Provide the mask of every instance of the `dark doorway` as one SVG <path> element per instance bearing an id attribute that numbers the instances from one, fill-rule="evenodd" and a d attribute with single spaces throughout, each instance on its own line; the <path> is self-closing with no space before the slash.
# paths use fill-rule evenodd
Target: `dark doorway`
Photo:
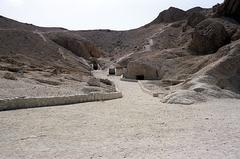
<path id="1" fill-rule="evenodd" d="M 136 75 L 136 79 L 139 80 L 144 80 L 144 75 Z"/>
<path id="2" fill-rule="evenodd" d="M 111 68 L 109 70 L 109 75 L 115 75 L 115 69 Z"/>
<path id="3" fill-rule="evenodd" d="M 96 70 L 98 70 L 98 64 L 93 63 L 95 64 L 93 64 L 93 69 Z"/>

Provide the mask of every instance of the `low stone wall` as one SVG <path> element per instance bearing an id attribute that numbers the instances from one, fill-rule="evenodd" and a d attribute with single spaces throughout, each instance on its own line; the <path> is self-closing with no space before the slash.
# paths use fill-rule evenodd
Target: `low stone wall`
<path id="1" fill-rule="evenodd" d="M 138 80 L 125 78 L 124 79 L 123 74 L 120 79 L 121 81 L 134 82 L 138 82 Z"/>
<path id="2" fill-rule="evenodd" d="M 40 98 L 18 98 L 12 99 L 0 100 L 0 111 L 11 110 L 29 108 L 41 107 L 54 106 L 65 105 L 81 103 L 87 102 L 100 101 L 110 100 L 120 98 L 122 98 L 122 93 L 120 92 L 114 92 L 110 93 L 92 93 L 84 95 L 78 95 L 62 97 L 46 97 Z"/>

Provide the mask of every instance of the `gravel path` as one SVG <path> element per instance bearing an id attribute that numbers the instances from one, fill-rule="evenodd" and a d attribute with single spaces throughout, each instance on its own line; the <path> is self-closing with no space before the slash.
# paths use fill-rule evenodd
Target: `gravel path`
<path id="1" fill-rule="evenodd" d="M 108 77 L 116 82 L 120 90 L 122 90 L 124 97 L 121 99 L 103 102 L 84 103 L 80 104 L 65 106 L 42 108 L 0 112 L 0 159 L 30 159 L 34 158 L 49 159 L 47 158 L 75 159 L 108 158 L 112 159 L 125 158 L 141 158 L 152 159 L 156 158 L 171 159 L 196 159 L 205 158 L 217 159 L 228 158 L 234 159 L 240 158 L 240 154 L 239 150 L 240 144 L 240 100 L 224 100 L 214 101 L 206 104 L 188 106 L 176 105 L 169 105 L 160 103 L 158 98 L 154 98 L 149 95 L 142 92 L 137 83 L 125 82 L 120 82 L 118 77 Z"/>

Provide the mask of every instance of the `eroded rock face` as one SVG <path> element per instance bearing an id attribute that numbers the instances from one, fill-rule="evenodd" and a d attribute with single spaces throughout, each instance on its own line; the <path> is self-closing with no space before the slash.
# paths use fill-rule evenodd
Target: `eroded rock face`
<path id="1" fill-rule="evenodd" d="M 203 68 L 194 74 L 191 79 L 187 80 L 181 85 L 178 86 L 174 92 L 169 94 L 163 98 L 162 102 L 176 104 L 191 104 L 199 102 L 203 102 L 210 98 L 240 98 L 240 67 L 239 63 L 240 59 L 240 39 L 224 47 L 217 52 L 217 54 L 211 55 L 210 59 L 214 59 L 213 62 Z"/>
<path id="2" fill-rule="evenodd" d="M 226 56 L 217 61 L 215 65 L 211 68 L 205 72 L 206 75 L 215 77 L 216 79 L 216 85 L 221 88 L 224 89 L 230 90 L 237 93 L 240 93 L 240 82 L 239 84 L 240 76 L 240 63 L 239 65 L 240 57 L 240 41 L 238 40 L 234 45 L 230 46 L 230 50 Z"/>
<path id="3" fill-rule="evenodd" d="M 238 0 L 225 0 L 223 4 L 219 6 L 218 6 L 217 10 L 217 14 L 220 15 L 227 16 L 231 17 L 235 19 L 239 22 L 240 22 L 240 1 Z"/>
<path id="4" fill-rule="evenodd" d="M 71 51 L 73 53 L 80 57 L 82 57 L 88 59 L 91 57 L 99 58 L 102 54 L 102 53 L 96 46 L 89 42 L 85 40 L 83 40 L 77 37 L 67 35 L 61 34 L 63 35 L 57 35 L 50 37 L 53 41 L 59 45 L 60 45 L 66 49 Z"/>
<path id="5" fill-rule="evenodd" d="M 154 23 L 156 24 L 164 22 L 164 23 L 168 23 L 177 21 L 182 20 L 187 16 L 186 12 L 180 9 L 172 7 L 168 8 L 170 9 L 164 11 L 160 13 L 158 17 L 151 23 L 155 24 Z"/>
<path id="6" fill-rule="evenodd" d="M 195 54 L 200 55 L 204 55 L 214 53 L 221 47 L 229 43 L 230 42 L 230 38 L 223 25 L 213 19 L 207 19 L 203 21 L 196 26 L 194 31 L 192 34 L 192 40 L 190 44 L 190 48 L 194 53 Z"/>
<path id="7" fill-rule="evenodd" d="M 205 19 L 207 18 L 201 13 L 197 12 L 194 12 L 190 14 L 187 20 L 187 24 L 191 26 L 192 27 L 194 27 Z"/>

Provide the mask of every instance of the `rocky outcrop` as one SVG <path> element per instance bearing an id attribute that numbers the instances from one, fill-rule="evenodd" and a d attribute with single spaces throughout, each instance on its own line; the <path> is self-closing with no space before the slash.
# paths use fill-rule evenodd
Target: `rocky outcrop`
<path id="1" fill-rule="evenodd" d="M 187 16 L 186 12 L 180 9 L 172 7 L 168 8 L 170 9 L 164 11 L 159 14 L 159 15 L 151 24 L 167 23 L 168 23 L 177 21 L 182 20 Z"/>
<path id="2" fill-rule="evenodd" d="M 229 43 L 230 42 L 230 38 L 223 25 L 213 19 L 207 19 L 203 21 L 196 26 L 194 31 L 192 34 L 192 40 L 190 44 L 190 48 L 194 53 L 195 54 L 202 55 L 214 53 L 221 47 Z"/>
<path id="3" fill-rule="evenodd" d="M 8 72 L 4 74 L 3 78 L 10 80 L 17 80 L 16 76 L 12 73 L 11 73 Z"/>
<path id="4" fill-rule="evenodd" d="M 239 84 L 240 76 L 240 63 L 239 65 L 240 57 L 240 42 L 239 40 L 229 46 L 230 48 L 227 55 L 223 57 L 219 60 L 213 64 L 213 67 L 210 67 L 206 72 L 205 70 L 205 75 L 215 78 L 216 84 L 216 85 L 222 89 L 225 89 L 230 90 L 236 93 L 240 93 L 240 82 Z"/>
<path id="5" fill-rule="evenodd" d="M 194 104 L 194 103 L 207 101 L 210 98 L 240 98 L 240 82 L 239 84 L 240 76 L 240 67 L 239 63 L 240 59 L 240 42 L 239 40 L 231 44 L 227 45 L 219 50 L 216 54 L 209 56 L 210 63 L 194 74 L 193 73 L 192 78 L 185 81 L 183 84 L 176 87 L 174 92 L 169 94 L 163 98 L 162 102 L 166 103 L 177 104 Z"/>
<path id="6" fill-rule="evenodd" d="M 49 35 L 50 39 L 54 41 L 54 42 L 68 50 L 69 50 L 76 55 L 80 57 L 82 57 L 88 59 L 91 57 L 94 57 L 99 58 L 102 54 L 102 52 L 90 42 L 81 38 L 82 37 L 76 37 L 78 36 L 71 35 L 67 33 L 61 33 L 63 34 L 57 33 L 59 34 L 55 34 Z"/>
<path id="7" fill-rule="evenodd" d="M 218 15 L 227 16 L 231 17 L 235 19 L 239 22 L 240 22 L 240 1 L 238 0 L 225 0 L 223 4 L 218 6 L 217 9 L 217 13 Z"/>
<path id="8" fill-rule="evenodd" d="M 205 19 L 207 18 L 201 13 L 197 12 L 192 12 L 194 13 L 189 14 L 187 21 L 188 22 L 186 23 L 192 27 L 194 27 Z"/>

